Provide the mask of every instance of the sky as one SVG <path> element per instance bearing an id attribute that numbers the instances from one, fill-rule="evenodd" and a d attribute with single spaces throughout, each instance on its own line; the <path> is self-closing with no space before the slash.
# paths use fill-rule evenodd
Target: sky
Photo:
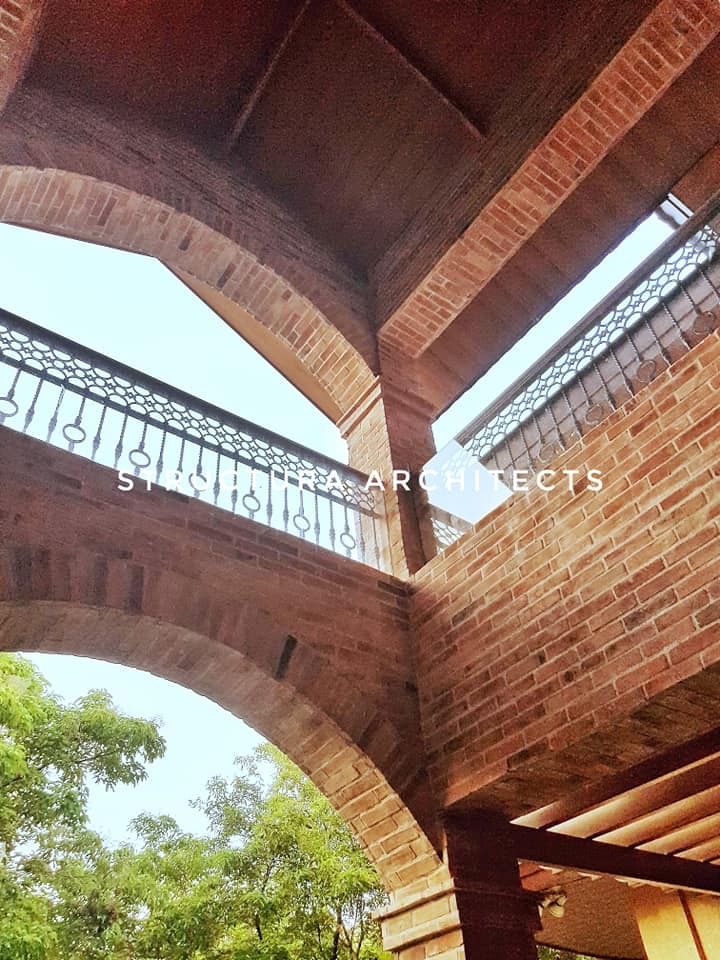
<path id="1" fill-rule="evenodd" d="M 0 306 L 336 459 L 347 462 L 347 449 L 336 427 L 161 264 L 149 258 L 0 224 Z M 231 774 L 233 758 L 260 743 L 260 737 L 240 720 L 213 703 L 181 687 L 137 670 L 83 658 L 36 654 L 31 657 L 59 696 L 71 702 L 89 689 L 108 689 L 121 711 L 159 721 L 169 746 L 165 758 L 155 763 L 146 784 L 109 793 L 98 787 L 91 787 L 89 811 L 92 826 L 113 844 L 125 840 L 129 820 L 143 812 L 172 814 L 185 829 L 203 831 L 203 816 L 189 807 L 189 801 L 200 795 L 210 776 Z M 437 421 L 434 428 L 439 462 L 457 452 L 451 439 L 559 337 L 631 271 L 669 234 L 669 227 L 653 216 L 628 238 Z M 498 500 L 489 495 L 482 508 L 458 495 L 439 505 L 472 521 Z"/>
<path id="2" fill-rule="evenodd" d="M 110 792 L 95 784 L 90 786 L 89 809 L 91 826 L 113 846 L 124 842 L 128 836 L 127 826 L 131 819 L 144 812 L 173 815 L 183 829 L 196 833 L 205 833 L 206 822 L 202 813 L 190 807 L 190 801 L 202 795 L 207 781 L 216 775 L 232 777 L 234 757 L 249 752 L 264 740 L 242 721 L 213 702 L 183 687 L 143 671 L 87 658 L 34 653 L 27 655 L 48 680 L 53 691 L 65 701 L 72 702 L 92 689 L 108 690 L 121 713 L 160 722 L 160 730 L 167 743 L 166 756 L 150 765 L 148 779 L 137 787 L 121 786 Z"/>

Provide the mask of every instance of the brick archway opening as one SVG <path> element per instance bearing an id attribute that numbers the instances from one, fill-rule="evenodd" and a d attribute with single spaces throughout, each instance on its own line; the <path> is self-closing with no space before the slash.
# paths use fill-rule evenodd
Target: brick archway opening
<path id="1" fill-rule="evenodd" d="M 411 812 L 369 755 L 358 746 L 339 725 L 297 685 L 280 676 L 272 676 L 259 661 L 262 651 L 255 655 L 208 637 L 170 620 L 106 606 L 85 604 L 72 601 L 36 600 L 0 602 L 0 650 L 75 655 L 105 660 L 146 671 L 204 695 L 243 720 L 284 752 L 319 788 L 359 838 L 389 894 L 437 870 L 440 861 L 430 841 Z M 256 635 L 269 627 L 264 613 L 245 606 L 242 612 L 246 626 Z"/>
<path id="2" fill-rule="evenodd" d="M 233 223 L 219 217 L 210 204 L 196 210 L 179 198 L 174 206 L 151 194 L 132 190 L 113 181 L 59 169 L 0 163 L 0 221 L 152 257 L 163 263 L 262 354 L 336 423 L 372 385 L 376 377 L 364 356 L 335 323 L 330 295 L 317 292 L 317 300 L 312 300 L 307 283 L 295 282 L 290 265 L 285 274 L 235 237 Z M 158 187 L 153 193 L 163 197 L 168 192 Z"/>

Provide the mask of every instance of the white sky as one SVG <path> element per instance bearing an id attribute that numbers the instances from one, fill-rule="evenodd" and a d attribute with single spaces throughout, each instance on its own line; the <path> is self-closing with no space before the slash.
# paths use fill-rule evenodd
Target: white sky
<path id="1" fill-rule="evenodd" d="M 0 224 L 0 306 L 332 457 L 347 462 L 346 447 L 334 425 L 162 265 L 147 258 Z M 203 818 L 187 806 L 213 774 L 231 774 L 233 757 L 250 750 L 261 738 L 238 719 L 200 696 L 148 674 L 88 659 L 35 654 L 32 658 L 60 696 L 71 701 L 92 688 L 108 689 L 123 712 L 160 720 L 169 745 L 166 757 L 153 766 L 147 784 L 110 793 L 93 787 L 90 806 L 92 826 L 114 843 L 124 839 L 127 822 L 142 811 L 172 814 L 187 829 L 203 830 Z M 435 423 L 437 448 L 442 448 L 474 417 L 669 234 L 669 228 L 654 216 L 637 230 Z"/>
<path id="2" fill-rule="evenodd" d="M 167 742 L 166 755 L 151 766 L 149 779 L 137 787 L 122 787 L 110 792 L 97 785 L 91 785 L 89 807 L 92 826 L 111 843 L 116 844 L 125 840 L 128 821 L 144 811 L 172 815 L 184 829 L 203 833 L 206 825 L 203 815 L 189 806 L 189 801 L 201 795 L 208 780 L 215 775 L 232 776 L 233 757 L 249 752 L 263 739 L 243 722 L 211 701 L 185 688 L 142 671 L 86 658 L 30 653 L 30 658 L 46 677 L 54 691 L 65 700 L 73 701 L 92 689 L 107 689 L 122 713 L 161 721 L 161 731 Z"/>

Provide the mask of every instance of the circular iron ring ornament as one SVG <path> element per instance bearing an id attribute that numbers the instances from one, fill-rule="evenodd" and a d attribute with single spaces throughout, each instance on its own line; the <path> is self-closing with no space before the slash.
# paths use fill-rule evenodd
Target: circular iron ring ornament
<path id="1" fill-rule="evenodd" d="M 151 462 L 151 458 L 147 452 L 138 448 L 131 450 L 128 456 L 130 462 L 136 467 L 140 469 L 147 468 Z"/>
<path id="2" fill-rule="evenodd" d="M 607 415 L 607 409 L 605 405 L 600 403 L 596 403 L 589 406 L 584 416 L 585 423 L 593 427 L 601 423 Z"/>
<path id="3" fill-rule="evenodd" d="M 702 312 L 694 321 L 692 327 L 694 334 L 698 336 L 705 336 L 711 333 L 716 327 L 718 320 L 717 312 L 713 310 Z"/>
<path id="4" fill-rule="evenodd" d="M 75 444 L 84 442 L 86 438 L 86 431 L 78 424 L 71 423 L 64 426 L 62 431 L 62 435 L 68 443 Z"/>
<path id="5" fill-rule="evenodd" d="M 310 520 L 302 514 L 295 514 L 293 517 L 293 524 L 298 531 L 303 535 L 308 532 L 311 526 Z M 342 542 L 342 535 L 341 540 Z"/>
<path id="6" fill-rule="evenodd" d="M 189 484 L 193 490 L 197 493 L 203 492 L 209 489 L 209 481 L 207 477 L 201 473 L 194 473 L 189 476 L 188 479 Z M 196 486 L 196 481 L 199 480 L 204 482 L 204 486 Z"/>
<path id="7" fill-rule="evenodd" d="M 4 418 L 10 418 L 16 415 L 19 409 L 17 402 L 9 397 L 0 398 L 0 415 Z"/>
<path id="8" fill-rule="evenodd" d="M 556 439 L 545 443 L 540 449 L 538 455 L 542 463 L 549 463 L 557 456 L 563 453 L 564 449 L 560 441 Z"/>
<path id="9" fill-rule="evenodd" d="M 653 379 L 657 372 L 657 363 L 655 359 L 649 358 L 641 362 L 636 369 L 636 377 L 639 382 L 645 384 L 649 384 Z"/>
<path id="10" fill-rule="evenodd" d="M 247 493 L 242 498 L 242 504 L 249 514 L 255 514 L 261 507 L 260 501 L 256 495 L 251 493 Z"/>
<path id="11" fill-rule="evenodd" d="M 354 536 L 347 531 L 343 531 L 340 535 L 339 539 L 341 543 L 347 550 L 351 551 L 355 549 L 357 542 Z"/>

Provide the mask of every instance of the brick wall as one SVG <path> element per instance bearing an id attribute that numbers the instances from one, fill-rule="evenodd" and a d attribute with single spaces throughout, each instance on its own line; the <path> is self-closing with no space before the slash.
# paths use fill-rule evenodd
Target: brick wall
<path id="1" fill-rule="evenodd" d="M 713 0 L 662 0 L 630 39 L 543 139 L 535 146 L 513 174 L 494 194 L 449 249 L 441 254 L 435 265 L 406 289 L 400 301 L 392 293 L 393 274 L 381 266 L 376 275 L 381 316 L 386 321 L 381 332 L 382 341 L 414 357 L 420 356 L 523 244 L 663 94 L 673 81 L 686 69 L 720 31 L 720 6 Z M 404 239 L 408 251 L 416 252 L 416 246 Z"/>
<path id="2" fill-rule="evenodd" d="M 34 48 L 37 29 L 45 0 L 0 0 L 0 114 L 4 110 L 19 81 L 23 76 Z"/>
<path id="3" fill-rule="evenodd" d="M 320 244 L 313 239 L 281 205 L 266 195 L 245 172 L 212 159 L 186 140 L 137 122 L 103 115 L 73 99 L 26 86 L 17 92 L 0 123 L 0 220 L 149 254 L 213 287 L 246 310 L 293 351 L 341 411 L 348 409 L 373 381 L 372 369 L 377 367 L 364 286 Z"/>
<path id="4" fill-rule="evenodd" d="M 597 468 L 605 473 L 605 490 L 595 494 L 579 483 L 575 497 L 562 490 L 516 496 L 476 525 L 473 531 L 428 564 L 415 578 L 413 616 L 417 631 L 418 678 L 423 729 L 432 778 L 443 805 L 477 792 L 503 802 L 512 813 L 546 801 L 572 777 L 577 781 L 613 763 L 636 761 L 645 751 L 686 738 L 717 721 L 717 701 L 709 692 L 717 683 L 702 679 L 720 657 L 720 504 L 718 458 L 720 446 L 720 333 L 713 333 L 552 465 L 557 468 Z M 566 763 L 559 752 L 626 718 L 627 745 L 608 735 Z M 691 680 L 703 694 L 705 708 L 689 708 L 690 693 L 680 696 L 678 687 Z M 649 709 L 663 696 L 667 713 Z M 529 771 L 535 766 L 541 773 L 533 780 Z"/>
<path id="5" fill-rule="evenodd" d="M 0 427 L 0 642 L 4 648 L 35 648 L 94 656 L 130 663 L 184 683 L 229 706 L 301 764 L 359 832 L 389 887 L 398 887 L 438 867 L 437 857 L 418 820 L 432 837 L 435 820 L 419 743 L 416 695 L 410 665 L 406 587 L 401 582 L 286 535 L 166 491 L 121 493 L 114 472 Z"/>

